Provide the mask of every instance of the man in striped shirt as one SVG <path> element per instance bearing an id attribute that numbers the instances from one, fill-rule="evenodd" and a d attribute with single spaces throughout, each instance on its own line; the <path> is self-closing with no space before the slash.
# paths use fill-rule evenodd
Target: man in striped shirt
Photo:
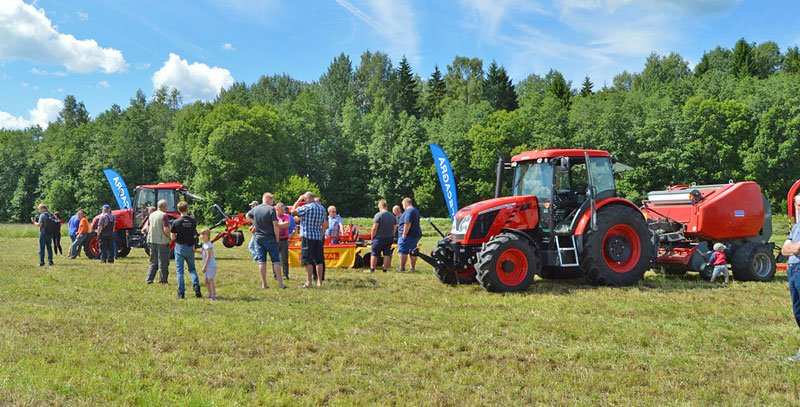
<path id="1" fill-rule="evenodd" d="M 293 214 L 301 217 L 300 226 L 301 248 L 301 264 L 306 267 L 307 277 L 305 284 L 300 288 L 309 288 L 312 284 L 312 273 L 316 267 L 317 281 L 317 286 L 321 288 L 323 279 L 324 247 L 323 231 L 328 228 L 327 212 L 324 207 L 314 200 L 314 196 L 312 192 L 307 192 L 300 196 L 293 206 Z"/>

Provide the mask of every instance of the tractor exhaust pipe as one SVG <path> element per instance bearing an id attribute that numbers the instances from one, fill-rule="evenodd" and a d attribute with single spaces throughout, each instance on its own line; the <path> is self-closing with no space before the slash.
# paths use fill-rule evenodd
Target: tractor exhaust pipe
<path id="1" fill-rule="evenodd" d="M 503 183 L 503 178 L 506 161 L 503 153 L 497 149 L 498 161 L 496 168 L 496 177 L 495 198 L 499 198 L 501 196 Z"/>
<path id="2" fill-rule="evenodd" d="M 437 233 L 439 233 L 442 238 L 446 237 L 445 236 L 445 235 L 433 222 L 431 218 L 429 218 L 428 221 Z"/>

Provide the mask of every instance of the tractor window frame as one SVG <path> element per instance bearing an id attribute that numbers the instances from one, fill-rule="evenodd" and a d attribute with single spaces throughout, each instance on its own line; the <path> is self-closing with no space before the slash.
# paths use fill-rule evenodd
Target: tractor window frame
<path id="1" fill-rule="evenodd" d="M 532 195 L 536 196 L 539 202 L 547 202 L 551 201 L 553 191 L 555 170 L 552 161 L 529 161 L 517 163 L 515 167 L 512 189 L 513 196 L 519 196 Z M 538 186 L 535 181 L 539 181 Z M 532 172 L 535 168 L 536 172 Z"/>

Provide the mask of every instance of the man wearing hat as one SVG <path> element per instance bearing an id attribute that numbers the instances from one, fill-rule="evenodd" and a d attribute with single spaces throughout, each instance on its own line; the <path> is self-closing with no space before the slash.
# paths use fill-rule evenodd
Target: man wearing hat
<path id="1" fill-rule="evenodd" d="M 102 213 L 98 220 L 97 230 L 97 234 L 100 245 L 100 260 L 105 263 L 113 263 L 115 258 L 114 247 L 114 232 L 115 218 L 112 213 L 109 204 L 102 205 Z"/>

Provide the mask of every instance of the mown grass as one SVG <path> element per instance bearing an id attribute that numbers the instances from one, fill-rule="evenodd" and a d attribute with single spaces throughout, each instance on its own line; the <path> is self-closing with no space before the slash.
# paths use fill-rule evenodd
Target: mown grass
<path id="1" fill-rule="evenodd" d="M 299 290 L 300 269 L 292 269 L 291 290 L 259 290 L 257 272 L 244 247 L 232 249 L 218 248 L 218 302 L 194 299 L 175 301 L 174 264 L 168 286 L 144 284 L 146 260 L 141 250 L 111 266 L 80 258 L 73 261 L 58 257 L 55 267 L 39 269 L 35 237 L 10 237 L 4 225 L 0 235 L 0 405 L 535 405 L 786 405 L 800 402 L 800 373 L 786 359 L 800 344 L 798 330 L 792 319 L 785 274 L 780 273 L 775 282 L 712 285 L 692 275 L 674 279 L 651 273 L 635 288 L 592 287 L 577 281 L 538 281 L 530 291 L 513 295 L 489 294 L 477 286 L 447 287 L 439 284 L 426 265 L 417 274 L 367 274 L 353 270 L 329 270 L 327 286 L 322 289 Z M 429 235 L 422 243 L 429 249 L 436 239 Z"/>

